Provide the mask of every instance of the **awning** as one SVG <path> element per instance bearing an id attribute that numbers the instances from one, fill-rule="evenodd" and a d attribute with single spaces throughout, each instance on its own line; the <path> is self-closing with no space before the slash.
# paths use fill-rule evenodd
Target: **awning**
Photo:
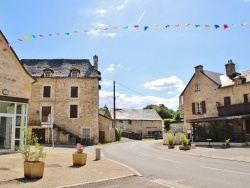
<path id="1" fill-rule="evenodd" d="M 189 123 L 193 123 L 206 122 L 221 121 L 225 121 L 239 119 L 243 119 L 250 118 L 250 114 L 245 114 L 247 115 L 243 115 L 229 116 L 223 116 L 209 117 L 194 119 L 187 119 L 186 122 Z"/>

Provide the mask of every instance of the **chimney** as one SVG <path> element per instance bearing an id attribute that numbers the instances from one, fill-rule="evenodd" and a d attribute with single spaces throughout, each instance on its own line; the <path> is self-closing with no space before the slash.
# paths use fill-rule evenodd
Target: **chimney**
<path id="1" fill-rule="evenodd" d="M 195 68 L 195 73 L 203 72 L 203 66 L 201 65 L 199 65 L 193 68 Z"/>
<path id="2" fill-rule="evenodd" d="M 228 60 L 228 63 L 225 65 L 226 69 L 226 75 L 229 76 L 233 74 L 234 72 L 235 74 L 235 64 L 231 61 L 233 60 Z"/>
<path id="3" fill-rule="evenodd" d="M 94 65 L 94 69 L 98 70 L 98 56 L 94 55 L 96 56 L 93 56 Z"/>

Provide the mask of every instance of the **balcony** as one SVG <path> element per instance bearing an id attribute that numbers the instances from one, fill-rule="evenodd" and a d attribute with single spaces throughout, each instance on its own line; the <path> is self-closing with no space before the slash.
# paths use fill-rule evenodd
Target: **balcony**
<path id="1" fill-rule="evenodd" d="M 218 111 L 218 116 L 224 116 L 239 115 L 250 114 L 250 103 L 242 103 L 240 104 L 234 104 L 226 106 L 221 106 L 217 107 Z"/>

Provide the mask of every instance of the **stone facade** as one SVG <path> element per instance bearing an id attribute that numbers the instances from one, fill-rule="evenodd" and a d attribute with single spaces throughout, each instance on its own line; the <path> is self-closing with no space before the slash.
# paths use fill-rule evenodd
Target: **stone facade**
<path id="1" fill-rule="evenodd" d="M 88 139 L 91 144 L 99 142 L 99 119 L 98 115 L 99 109 L 99 87 L 100 73 L 90 64 L 88 60 L 22 60 L 23 65 L 29 72 L 35 76 L 36 80 L 32 87 L 32 94 L 29 102 L 30 108 L 28 116 L 28 121 L 30 126 L 35 126 L 39 125 L 43 127 L 48 127 L 48 113 L 52 114 L 54 122 L 54 126 L 84 140 Z M 75 95 L 72 97 L 72 88 L 75 88 Z M 72 71 L 76 72 L 78 76 L 72 76 Z M 48 70 L 51 75 L 46 77 L 46 73 Z M 54 137 L 55 143 L 60 141 Z M 63 140 L 64 135 L 62 135 L 60 140 Z M 70 107 L 75 106 L 74 110 Z M 95 62 L 95 66 L 97 66 L 97 62 Z M 45 91 L 47 87 L 49 91 Z M 50 92 L 49 93 L 45 95 L 46 92 Z M 41 68 L 36 68 L 40 66 Z"/>
<path id="2" fill-rule="evenodd" d="M 112 125 L 113 123 L 112 124 L 112 119 L 109 118 L 104 116 L 104 115 L 99 114 L 99 120 L 100 136 L 100 142 L 105 143 L 112 142 L 116 141 L 115 132 L 115 131 Z M 104 135 L 101 135 L 102 134 Z"/>
<path id="3" fill-rule="evenodd" d="M 13 49 L 8 44 L 7 40 L 0 30 L 0 149 L 9 149 L 14 150 L 15 146 L 22 147 L 23 145 L 23 130 L 27 125 L 26 120 L 27 118 L 28 102 L 31 95 L 31 84 L 35 81 L 28 73 L 21 64 Z"/>
<path id="4" fill-rule="evenodd" d="M 232 126 L 235 140 L 243 141 L 248 132 L 247 129 L 250 129 L 250 70 L 243 71 L 239 73 L 236 72 L 234 64 L 230 59 L 226 65 L 225 64 L 226 69 L 224 74 L 203 70 L 203 66 L 200 65 L 195 68 L 195 72 L 188 84 L 180 96 L 180 111 L 184 121 L 184 133 L 189 129 L 194 129 L 198 125 L 208 126 L 211 125 L 218 125 L 221 123 Z M 235 135 L 239 135 L 243 138 L 238 139 Z"/>

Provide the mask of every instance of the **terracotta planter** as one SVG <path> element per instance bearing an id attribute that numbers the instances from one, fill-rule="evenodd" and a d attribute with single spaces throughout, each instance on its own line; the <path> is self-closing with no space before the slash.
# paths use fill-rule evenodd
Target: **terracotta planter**
<path id="1" fill-rule="evenodd" d="M 81 154 L 75 153 L 72 154 L 73 160 L 73 166 L 82 166 L 86 164 L 87 159 L 87 155 L 88 154 L 84 153 Z"/>
<path id="2" fill-rule="evenodd" d="M 179 149 L 182 150 L 190 150 L 190 147 L 188 146 L 179 146 Z"/>
<path id="3" fill-rule="evenodd" d="M 34 179 L 38 179 L 42 178 L 44 173 L 44 169 L 45 163 L 41 161 L 37 162 L 32 162 L 24 161 L 24 177 L 27 178 Z"/>
<path id="4" fill-rule="evenodd" d="M 174 149 L 176 147 L 173 145 L 168 145 L 169 150 L 170 149 Z"/>

